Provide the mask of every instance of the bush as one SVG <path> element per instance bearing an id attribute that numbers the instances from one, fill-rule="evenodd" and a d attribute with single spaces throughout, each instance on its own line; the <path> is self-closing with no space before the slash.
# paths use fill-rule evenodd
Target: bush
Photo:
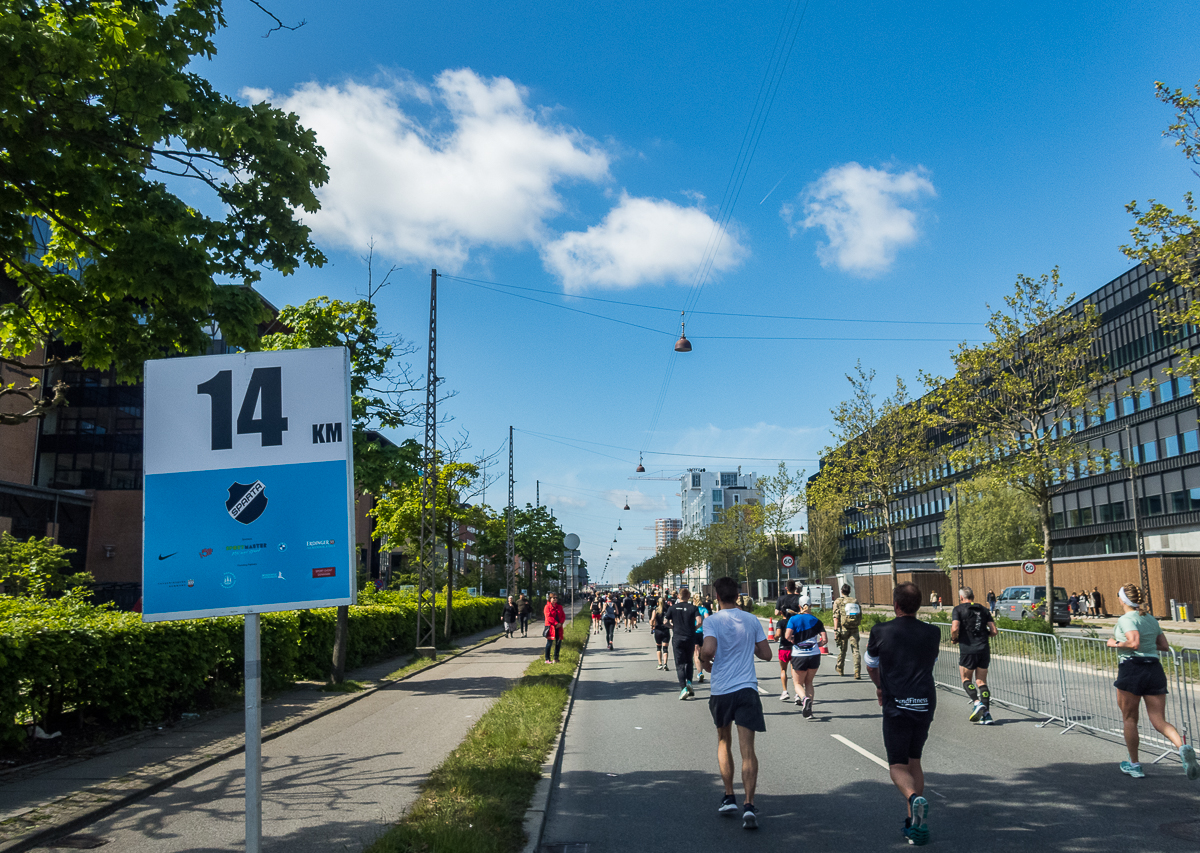
<path id="1" fill-rule="evenodd" d="M 244 660 L 243 620 L 240 616 L 144 624 L 139 615 L 90 605 L 82 594 L 71 593 L 57 600 L 0 596 L 0 745 L 18 745 L 24 738 L 22 725 L 35 722 L 49 731 L 59 727 L 66 711 L 89 716 L 102 724 L 126 726 L 167 719 L 178 713 L 206 705 L 241 689 Z M 326 679 L 332 654 L 336 608 L 263 614 L 261 626 L 264 690 L 278 690 L 299 678 Z M 411 650 L 415 641 L 415 598 L 380 599 L 365 593 L 366 606 L 351 606 L 348 667 Z M 452 624 L 454 634 L 469 634 L 500 622 L 501 599 L 463 598 L 454 602 Z M 436 604 L 439 630 L 445 599 L 439 595 Z"/>

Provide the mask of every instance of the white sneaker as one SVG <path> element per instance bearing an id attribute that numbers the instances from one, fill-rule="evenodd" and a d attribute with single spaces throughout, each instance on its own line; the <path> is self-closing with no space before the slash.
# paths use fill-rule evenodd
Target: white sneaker
<path id="1" fill-rule="evenodd" d="M 784 690 L 780 696 L 780 701 L 786 702 L 790 701 L 790 696 L 788 691 Z"/>

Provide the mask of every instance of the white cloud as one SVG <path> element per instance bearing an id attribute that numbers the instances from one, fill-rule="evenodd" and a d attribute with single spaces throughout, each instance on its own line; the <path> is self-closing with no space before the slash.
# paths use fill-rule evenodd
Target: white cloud
<path id="1" fill-rule="evenodd" d="M 863 277 L 870 277 L 886 271 L 894 261 L 898 250 L 915 242 L 919 236 L 916 211 L 903 206 L 902 202 L 915 202 L 925 195 L 936 196 L 936 192 L 923 167 L 899 173 L 864 167 L 854 161 L 830 169 L 801 194 L 805 217 L 801 225 L 805 228 L 821 227 L 829 242 L 819 245 L 817 252 L 823 266 L 833 265 L 846 272 Z M 796 210 L 792 204 L 786 202 L 779 211 L 793 236 L 797 233 Z"/>
<path id="2" fill-rule="evenodd" d="M 557 507 L 567 507 L 579 509 L 583 509 L 588 507 L 588 501 L 584 499 L 561 494 L 555 495 L 547 494 L 544 501 L 545 505 Z"/>
<path id="3" fill-rule="evenodd" d="M 550 238 L 544 224 L 565 208 L 557 186 L 575 180 L 598 182 L 609 178 L 609 156 L 598 143 L 573 128 L 555 125 L 525 104 L 526 92 L 507 77 L 484 78 L 467 68 L 441 72 L 430 88 L 410 80 L 391 80 L 387 86 L 306 84 L 284 97 L 260 90 L 244 90 L 243 98 L 269 101 L 281 109 L 296 112 L 326 150 L 330 182 L 318 191 L 323 209 L 307 219 L 318 240 L 360 250 L 373 235 L 380 249 L 398 259 L 429 261 L 451 270 L 461 266 L 475 247 L 541 244 Z M 434 114 L 424 124 L 404 109 L 421 103 Z"/>
<path id="4" fill-rule="evenodd" d="M 684 207 L 664 199 L 636 198 L 622 193 L 619 202 L 598 225 L 590 226 L 586 232 L 569 232 L 543 246 L 542 257 L 545 268 L 559 277 L 568 293 L 582 290 L 590 286 L 628 288 L 644 284 L 671 281 L 687 283 L 696 272 L 717 233 L 712 217 L 698 207 Z M 716 272 L 735 267 L 746 253 L 734 234 L 725 232 L 711 264 Z M 699 203 L 704 196 L 691 196 Z"/>

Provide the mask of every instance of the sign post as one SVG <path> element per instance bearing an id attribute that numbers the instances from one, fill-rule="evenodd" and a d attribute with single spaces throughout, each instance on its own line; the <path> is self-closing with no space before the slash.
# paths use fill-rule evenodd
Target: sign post
<path id="1" fill-rule="evenodd" d="M 152 621 L 244 615 L 244 654 L 246 746 L 245 808 L 247 853 L 261 851 L 261 613 L 352 604 L 357 599 L 349 352 L 339 347 L 156 360 L 145 364 L 143 551 L 143 621 Z"/>

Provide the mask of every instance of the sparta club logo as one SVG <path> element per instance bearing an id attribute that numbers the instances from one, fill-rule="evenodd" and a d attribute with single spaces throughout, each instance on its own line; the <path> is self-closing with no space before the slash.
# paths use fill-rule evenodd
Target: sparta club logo
<path id="1" fill-rule="evenodd" d="M 244 524 L 250 524 L 259 518 L 266 508 L 268 501 L 265 491 L 265 486 L 259 479 L 249 485 L 244 485 L 235 481 L 228 489 L 229 498 L 225 503 L 229 515 L 235 520 Z"/>

